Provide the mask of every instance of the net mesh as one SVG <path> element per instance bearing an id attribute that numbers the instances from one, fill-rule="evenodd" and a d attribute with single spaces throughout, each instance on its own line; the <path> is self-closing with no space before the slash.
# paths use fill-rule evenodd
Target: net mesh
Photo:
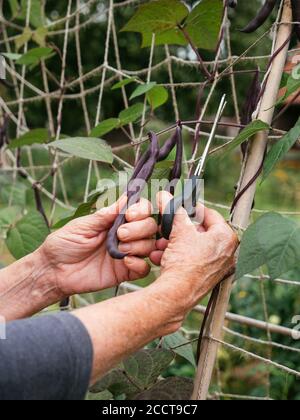
<path id="1" fill-rule="evenodd" d="M 127 70 L 128 63 L 121 56 L 119 44 L 123 36 L 118 33 L 115 16 L 119 9 L 128 11 L 128 17 L 142 1 L 138 0 L 117 1 L 79 0 L 66 0 L 65 17 L 47 24 L 48 40 L 60 42 L 60 69 L 53 74 L 48 67 L 47 61 L 42 59 L 40 79 L 35 85 L 27 74 L 27 66 L 17 66 L 13 60 L 7 60 L 7 74 L 14 86 L 8 98 L 0 97 L 0 115 L 2 122 L 6 115 L 14 126 L 17 138 L 28 131 L 27 110 L 45 107 L 48 127 L 52 138 L 59 139 L 62 133 L 64 110 L 71 106 L 81 107 L 86 134 L 101 121 L 105 104 L 105 95 L 110 95 L 112 84 L 124 78 L 137 77 L 149 83 L 159 73 L 165 81 L 159 84 L 169 90 L 172 101 L 174 121 L 180 119 L 180 102 L 177 97 L 183 92 L 198 89 L 203 83 L 197 77 L 198 61 L 193 59 L 184 59 L 167 46 L 160 48 L 160 60 L 156 61 L 154 36 L 146 67 L 134 70 Z M 295 368 L 300 344 L 292 339 L 292 329 L 281 326 L 279 317 L 269 311 L 269 301 L 284 296 L 283 290 L 292 287 L 296 294 L 300 285 L 298 279 L 277 279 L 273 281 L 263 273 L 247 276 L 234 288 L 232 299 L 241 301 L 251 293 L 255 293 L 255 299 L 260 296 L 261 320 L 247 318 L 244 314 L 248 312 L 240 304 L 241 314 L 228 313 L 223 340 L 218 340 L 221 348 L 210 392 L 210 399 L 260 399 L 265 400 L 273 398 L 272 385 L 278 376 L 282 376 L 286 384 L 290 383 L 290 378 L 299 378 L 300 372 Z M 64 168 L 73 159 L 63 153 L 50 151 L 50 163 L 43 165 L 36 162 L 30 148 L 26 148 L 26 163 L 21 166 L 27 177 L 26 182 L 33 186 L 38 185 L 43 197 L 48 199 L 51 204 L 49 211 L 51 224 L 58 214 L 74 210 L 66 182 Z M 214 60 L 205 62 L 206 66 L 218 68 L 221 75 L 230 74 L 229 80 L 236 127 L 240 125 L 240 112 L 236 84 L 236 72 L 230 72 L 237 64 L 266 63 L 272 55 L 252 56 L 251 51 L 254 45 L 238 56 L 232 55 L 230 30 L 227 24 L 224 39 Z M 105 45 L 98 67 L 90 69 L 89 64 L 83 62 L 83 50 L 87 45 L 81 45 L 81 34 L 85 32 L 85 39 L 91 26 L 99 22 L 106 33 L 101 32 L 101 40 Z M 2 37 L 0 41 L 0 50 L 10 53 L 15 51 L 15 43 L 30 23 L 32 1 L 28 0 L 25 26 L 7 19 L 2 4 L 1 23 Z M 128 150 L 133 154 L 132 143 L 139 144 L 145 140 L 146 102 L 140 126 L 131 124 L 125 134 L 128 141 L 114 147 L 113 151 L 119 164 L 128 166 L 121 155 Z M 9 174 L 17 183 L 18 165 L 18 153 L 5 149 L 1 151 L 2 173 Z M 92 189 L 92 179 L 101 179 L 100 164 L 89 162 L 82 200 L 86 201 Z M 219 77 L 211 86 L 198 121 L 204 121 L 216 91 L 223 79 Z M 195 81 L 176 81 L 174 73 L 178 67 L 183 68 L 190 74 L 195 74 Z M 229 130 L 217 136 L 221 147 L 234 139 L 236 133 Z M 228 214 L 230 207 L 223 203 L 208 201 L 208 205 Z M 125 109 L 130 104 L 126 89 L 122 87 L 122 98 Z M 198 332 L 184 329 L 183 332 L 193 343 Z M 227 385 L 228 368 L 235 370 L 234 383 Z M 240 395 L 241 383 L 249 381 L 248 395 Z M 193 134 L 200 127 L 183 123 L 185 130 Z M 77 73 L 76 77 L 68 78 L 68 68 L 71 62 Z M 122 290 L 128 292 L 136 290 L 139 286 L 124 284 Z M 90 303 L 89 298 L 77 297 L 77 305 Z M 281 214 L 297 218 L 300 212 L 285 211 Z M 97 98 L 96 110 L 90 108 L 90 97 Z M 285 132 L 276 129 L 271 137 L 275 140 Z M 255 208 L 252 215 L 258 216 L 269 211 Z M 201 125 L 200 134 L 203 139 L 210 134 Z M 29 46 L 28 41 L 22 48 L 22 53 L 27 53 Z M 270 30 L 259 39 L 269 40 Z M 203 314 L 205 307 L 196 307 L 195 311 Z M 290 307 L 290 320 L 295 315 Z M 0 255 L 4 253 L 4 241 Z M 290 54 L 299 51 L 291 49 Z M 197 159 L 195 154 L 190 162 Z M 242 360 L 241 367 L 236 366 Z"/>

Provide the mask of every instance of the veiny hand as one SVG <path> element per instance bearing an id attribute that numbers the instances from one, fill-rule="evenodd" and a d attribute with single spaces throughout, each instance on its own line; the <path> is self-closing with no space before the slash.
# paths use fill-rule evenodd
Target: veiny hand
<path id="1" fill-rule="evenodd" d="M 153 210 L 150 202 L 143 199 L 137 204 L 129 208 L 126 213 L 127 224 L 121 227 L 118 232 L 120 243 L 120 251 L 131 254 L 123 261 L 117 261 L 112 259 L 106 251 L 106 241 L 108 232 L 120 211 L 126 204 L 126 196 L 112 206 L 101 210 L 92 215 L 74 220 L 60 230 L 50 235 L 39 251 L 52 269 L 58 290 L 66 297 L 75 294 L 92 292 L 107 288 L 113 287 L 124 281 L 134 280 L 145 277 L 150 272 L 150 267 L 144 260 L 155 248 L 154 236 L 157 231 L 157 224 L 151 216 Z"/>
<path id="2" fill-rule="evenodd" d="M 235 265 L 234 255 L 238 245 L 238 238 L 219 213 L 199 205 L 197 212 L 197 219 L 204 222 L 197 226 L 192 223 L 185 210 L 181 208 L 175 217 L 173 229 L 169 242 L 163 239 L 157 241 L 157 250 L 151 253 L 151 259 L 155 265 L 161 265 L 162 275 L 158 282 L 168 279 L 169 281 L 165 296 L 170 298 L 174 305 L 182 305 L 185 313 L 191 309 L 219 283 L 222 279 Z M 161 214 L 172 197 L 169 193 L 163 192 L 158 194 L 158 204 Z"/>

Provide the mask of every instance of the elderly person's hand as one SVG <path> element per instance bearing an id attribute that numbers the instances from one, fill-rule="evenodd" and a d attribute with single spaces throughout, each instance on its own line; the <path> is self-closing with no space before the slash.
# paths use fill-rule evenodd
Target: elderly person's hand
<path id="1" fill-rule="evenodd" d="M 164 295 L 172 304 L 175 308 L 177 301 L 183 316 L 214 288 L 234 266 L 235 262 L 234 256 L 238 245 L 238 239 L 236 235 L 219 213 L 199 205 L 196 218 L 200 223 L 196 225 L 192 223 L 185 210 L 181 208 L 175 217 L 172 233 L 169 241 L 162 239 L 157 242 L 157 249 L 151 255 L 151 259 L 155 265 L 161 265 L 163 275 L 158 279 L 158 283 L 165 286 L 166 291 Z M 158 195 L 158 205 L 162 214 L 172 196 L 168 192 L 163 192 Z M 164 281 L 169 278 L 169 282 Z"/>
<path id="2" fill-rule="evenodd" d="M 109 256 L 106 247 L 107 235 L 117 216 L 126 204 L 126 197 L 122 197 L 119 201 L 112 206 L 101 210 L 92 215 L 74 220 L 63 228 L 50 235 L 39 251 L 52 271 L 52 276 L 55 280 L 58 289 L 63 296 L 97 291 L 119 285 L 121 282 L 145 277 L 149 272 L 150 268 L 144 258 L 149 256 L 151 252 L 155 250 L 155 242 L 153 238 L 157 230 L 157 224 L 151 216 L 153 210 L 150 202 L 144 199 L 127 210 L 126 215 L 127 224 L 121 227 L 118 232 L 120 242 L 120 250 L 130 254 L 124 261 L 114 260 Z"/>

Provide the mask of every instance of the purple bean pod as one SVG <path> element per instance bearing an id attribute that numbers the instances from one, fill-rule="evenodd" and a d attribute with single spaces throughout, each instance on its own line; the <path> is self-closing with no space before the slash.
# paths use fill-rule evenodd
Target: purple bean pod
<path id="1" fill-rule="evenodd" d="M 128 201 L 126 206 L 122 210 L 108 234 L 107 241 L 107 250 L 113 259 L 121 260 L 125 258 L 128 254 L 120 252 L 118 248 L 119 247 L 118 232 L 119 228 L 126 223 L 126 211 L 129 207 L 138 202 L 144 187 L 151 177 L 159 156 L 159 146 L 158 139 L 155 133 L 151 132 L 149 135 L 151 142 L 149 159 L 145 161 L 138 174 L 135 173 L 128 185 L 127 192 Z M 138 163 L 139 167 L 142 160 Z"/>
<path id="2" fill-rule="evenodd" d="M 268 18 L 271 14 L 275 6 L 276 6 L 277 0 L 266 0 L 264 4 L 260 10 L 259 11 L 257 15 L 246 27 L 240 31 L 246 33 L 250 33 L 254 32 L 265 23 Z"/>

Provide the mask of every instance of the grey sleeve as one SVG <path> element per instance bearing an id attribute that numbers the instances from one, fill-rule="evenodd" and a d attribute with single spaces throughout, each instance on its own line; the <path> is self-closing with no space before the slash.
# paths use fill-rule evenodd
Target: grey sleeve
<path id="1" fill-rule="evenodd" d="M 7 325 L 6 340 L 0 340 L 0 400 L 80 400 L 84 399 L 89 384 L 92 367 L 93 351 L 91 340 L 87 331 L 82 323 L 76 317 L 66 313 L 63 313 L 51 316 L 45 316 L 28 320 L 11 322 Z"/>

